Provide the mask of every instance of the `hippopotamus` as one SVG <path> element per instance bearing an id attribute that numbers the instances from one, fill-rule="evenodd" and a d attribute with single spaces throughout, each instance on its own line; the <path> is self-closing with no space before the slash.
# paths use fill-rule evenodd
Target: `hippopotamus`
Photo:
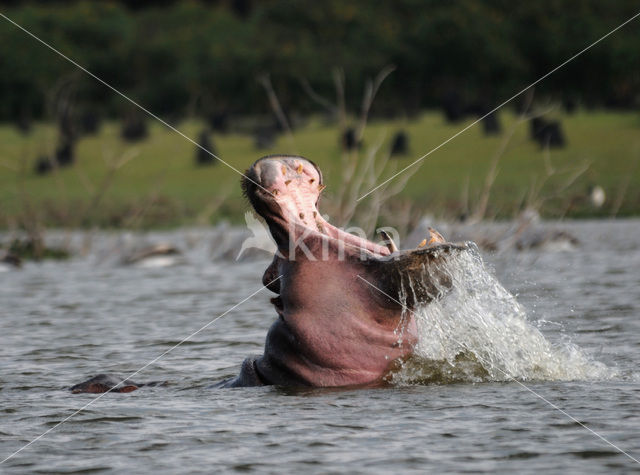
<path id="1" fill-rule="evenodd" d="M 319 166 L 301 156 L 271 155 L 257 160 L 246 172 L 241 183 L 244 194 L 256 213 L 265 221 L 277 247 L 272 261 L 263 274 L 262 283 L 277 296 L 271 299 L 277 317 L 267 332 L 263 355 L 245 358 L 237 377 L 217 383 L 214 387 L 228 388 L 271 385 L 325 387 L 386 385 L 391 372 L 405 359 L 411 356 L 419 334 L 411 309 L 440 298 L 453 285 L 445 266 L 451 257 L 468 249 L 467 244 L 448 243 L 433 228 L 416 249 L 400 251 L 386 232 L 379 243 L 348 233 L 330 224 L 318 211 L 318 201 L 325 186 Z M 124 384 L 125 390 L 134 390 L 139 384 Z M 82 392 L 83 384 L 74 386 L 74 392 Z"/>
<path id="2" fill-rule="evenodd" d="M 74 394 L 81 393 L 100 393 L 109 392 L 126 393 L 134 391 L 143 386 L 162 386 L 168 384 L 165 382 L 136 383 L 127 379 L 124 379 L 115 375 L 107 374 L 100 374 L 81 383 L 75 385 L 68 389 Z"/>
<path id="3" fill-rule="evenodd" d="M 242 182 L 243 192 L 258 215 L 264 219 L 277 246 L 273 260 L 264 273 L 263 284 L 277 295 L 271 300 L 278 317 L 268 330 L 263 354 L 244 360 L 238 377 L 219 383 L 217 387 L 236 387 L 266 385 L 305 386 L 323 387 L 374 385 L 384 384 L 390 371 L 403 359 L 411 355 L 418 336 L 411 308 L 440 297 L 451 283 L 443 265 L 449 256 L 467 249 L 466 245 L 449 244 L 433 229 L 416 250 L 400 251 L 388 235 L 383 234 L 384 242 L 376 243 L 348 233 L 330 224 L 318 211 L 318 202 L 324 186 L 322 172 L 314 163 L 300 156 L 273 155 L 260 158 L 246 172 Z"/>

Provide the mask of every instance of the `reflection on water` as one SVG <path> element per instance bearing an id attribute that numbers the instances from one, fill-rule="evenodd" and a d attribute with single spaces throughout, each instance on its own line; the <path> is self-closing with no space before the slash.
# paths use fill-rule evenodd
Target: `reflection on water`
<path id="1" fill-rule="evenodd" d="M 637 369 L 640 356 L 640 266 L 639 221 L 565 223 L 557 225 L 579 237 L 583 246 L 572 252 L 512 251 L 483 256 L 494 274 L 518 302 L 488 275 L 478 272 L 461 280 L 474 285 L 461 286 L 448 299 L 420 311 L 420 357 L 448 364 L 421 365 L 398 386 L 384 389 L 305 389 L 260 388 L 217 390 L 206 389 L 213 382 L 235 374 L 246 355 L 260 353 L 268 326 L 275 317 L 266 289 L 135 377 L 141 381 L 167 380 L 169 386 L 144 388 L 130 394 L 108 394 L 1 467 L 8 472 L 134 471 L 179 470 L 210 472 L 215 470 L 328 472 L 415 471 L 607 471 L 633 468 L 633 462 L 501 374 L 497 367 L 524 380 L 527 385 L 633 455 L 640 455 L 640 387 Z M 123 266 L 117 251 L 128 238 L 106 233 L 96 236 L 86 255 L 66 262 L 29 263 L 21 270 L 0 273 L 0 342 L 0 456 L 6 456 L 93 399 L 92 395 L 70 395 L 64 388 L 103 371 L 130 374 L 261 287 L 261 275 L 269 261 L 239 263 L 214 259 L 225 249 L 214 246 L 228 238 L 203 231 L 190 230 L 146 235 L 148 241 L 168 240 L 183 251 L 183 261 L 170 268 Z M 457 384 L 405 384 L 412 382 L 453 382 Z M 492 365 L 478 365 L 477 358 L 487 359 Z"/>

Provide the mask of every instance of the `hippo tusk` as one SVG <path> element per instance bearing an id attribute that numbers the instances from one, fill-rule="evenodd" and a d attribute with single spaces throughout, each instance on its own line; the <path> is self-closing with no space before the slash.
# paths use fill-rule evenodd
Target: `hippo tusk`
<path id="1" fill-rule="evenodd" d="M 442 243 L 446 243 L 446 241 L 442 235 L 432 227 L 429 227 L 429 236 L 420 242 L 417 247 L 420 248 L 427 246 L 428 247 L 437 244 Z"/>
<path id="2" fill-rule="evenodd" d="M 384 242 L 384 243 L 391 253 L 397 252 L 398 248 L 395 243 L 391 237 L 387 232 L 383 230 L 378 230 L 379 233 L 385 241 Z"/>
<path id="3" fill-rule="evenodd" d="M 427 244 L 429 246 L 433 244 L 441 243 L 445 243 L 446 241 L 442 235 L 432 227 L 428 227 L 429 233 L 429 240 Z"/>

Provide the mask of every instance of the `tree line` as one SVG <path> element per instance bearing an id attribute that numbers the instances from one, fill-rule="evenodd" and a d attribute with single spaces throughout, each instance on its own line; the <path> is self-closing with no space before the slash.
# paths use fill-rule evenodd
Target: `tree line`
<path id="1" fill-rule="evenodd" d="M 349 106 L 357 109 L 365 82 L 388 64 L 396 67 L 382 87 L 371 112 L 375 115 L 410 116 L 425 108 L 441 106 L 455 96 L 460 103 L 485 106 L 497 104 L 558 65 L 636 13 L 637 2 L 630 0 L 604 2 L 597 0 L 542 0 L 527 2 L 458 0 L 449 2 L 430 0 L 397 0 L 384 2 L 329 0 L 320 2 L 309 0 L 139 2 L 133 1 L 5 2 L 3 13 L 83 66 L 152 111 L 171 120 L 195 115 L 216 122 L 227 116 L 261 114 L 270 110 L 266 95 L 257 78 L 267 73 L 286 113 L 306 113 L 319 110 L 308 91 L 335 100 L 334 72 L 340 70 L 345 78 L 345 96 Z M 61 97 L 81 111 L 89 111 L 102 117 L 125 117 L 128 105 L 110 90 L 86 75 L 5 20 L 0 18 L 0 120 L 21 121 L 57 118 Z M 589 107 L 638 108 L 640 97 L 640 20 L 636 20 L 536 86 L 536 98 Z"/>

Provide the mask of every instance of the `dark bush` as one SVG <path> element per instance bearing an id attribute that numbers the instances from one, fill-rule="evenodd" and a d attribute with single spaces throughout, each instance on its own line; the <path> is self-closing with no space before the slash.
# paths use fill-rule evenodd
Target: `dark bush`
<path id="1" fill-rule="evenodd" d="M 65 167 L 69 166 L 73 164 L 75 160 L 74 151 L 74 142 L 65 138 L 56 150 L 55 155 L 55 159 L 57 164 L 61 167 Z"/>
<path id="2" fill-rule="evenodd" d="M 91 110 L 87 110 L 80 114 L 79 121 L 79 128 L 81 133 L 86 135 L 90 135 L 98 132 L 100 125 L 100 119 L 98 115 L 95 111 Z"/>
<path id="3" fill-rule="evenodd" d="M 218 160 L 213 156 L 211 154 L 217 155 L 217 153 L 209 132 L 209 131 L 205 129 L 201 132 L 199 136 L 198 143 L 201 146 L 196 148 L 196 164 L 200 166 L 205 165 L 214 165 L 218 163 Z M 208 153 L 207 151 L 212 152 Z"/>
<path id="4" fill-rule="evenodd" d="M 277 133 L 276 127 L 271 125 L 262 125 L 256 127 L 254 131 L 254 144 L 256 149 L 260 150 L 269 149 L 274 146 Z"/>
<path id="5" fill-rule="evenodd" d="M 349 151 L 360 148 L 362 144 L 361 142 L 357 141 L 356 132 L 352 127 L 348 127 L 344 132 L 340 138 L 340 142 L 343 150 Z"/>
<path id="6" fill-rule="evenodd" d="M 48 173 L 55 167 L 64 168 L 72 165 L 75 161 L 74 142 L 69 140 L 63 140 L 60 145 L 56 149 L 53 158 L 46 156 L 42 156 L 37 159 L 34 169 L 35 173 L 39 175 L 44 175 Z"/>
<path id="7" fill-rule="evenodd" d="M 393 136 L 392 143 L 390 153 L 391 156 L 406 155 L 408 152 L 408 140 L 409 142 L 408 135 L 403 131 L 399 131 Z"/>
<path id="8" fill-rule="evenodd" d="M 488 114 L 486 113 L 481 116 L 482 120 L 483 130 L 485 135 L 495 135 L 500 133 L 502 129 L 499 121 L 498 116 L 495 112 Z"/>
<path id="9" fill-rule="evenodd" d="M 441 105 L 445 118 L 448 122 L 455 123 L 466 117 L 466 109 L 463 103 L 462 99 L 457 91 L 448 91 L 443 97 L 441 101 Z"/>
<path id="10" fill-rule="evenodd" d="M 14 123 L 16 127 L 21 133 L 26 135 L 30 133 L 32 129 L 32 124 L 31 119 L 27 113 L 21 113 L 16 117 L 14 119 Z"/>
<path id="11" fill-rule="evenodd" d="M 121 131 L 121 137 L 125 140 L 131 142 L 139 141 L 145 139 L 148 134 L 147 123 L 141 115 L 137 113 L 128 114 L 123 123 Z"/>
<path id="12" fill-rule="evenodd" d="M 229 123 L 229 113 L 225 111 L 218 112 L 211 114 L 208 121 L 211 127 L 214 131 L 221 133 L 225 133 L 228 131 Z"/>
<path id="13" fill-rule="evenodd" d="M 52 170 L 54 165 L 51 158 L 47 156 L 40 156 L 36 161 L 34 168 L 34 172 L 38 175 L 46 175 Z"/>
<path id="14" fill-rule="evenodd" d="M 533 140 L 539 143 L 542 148 L 547 147 L 560 148 L 566 146 L 566 140 L 560 121 L 548 121 L 541 117 L 535 117 L 530 122 L 530 135 Z"/>

